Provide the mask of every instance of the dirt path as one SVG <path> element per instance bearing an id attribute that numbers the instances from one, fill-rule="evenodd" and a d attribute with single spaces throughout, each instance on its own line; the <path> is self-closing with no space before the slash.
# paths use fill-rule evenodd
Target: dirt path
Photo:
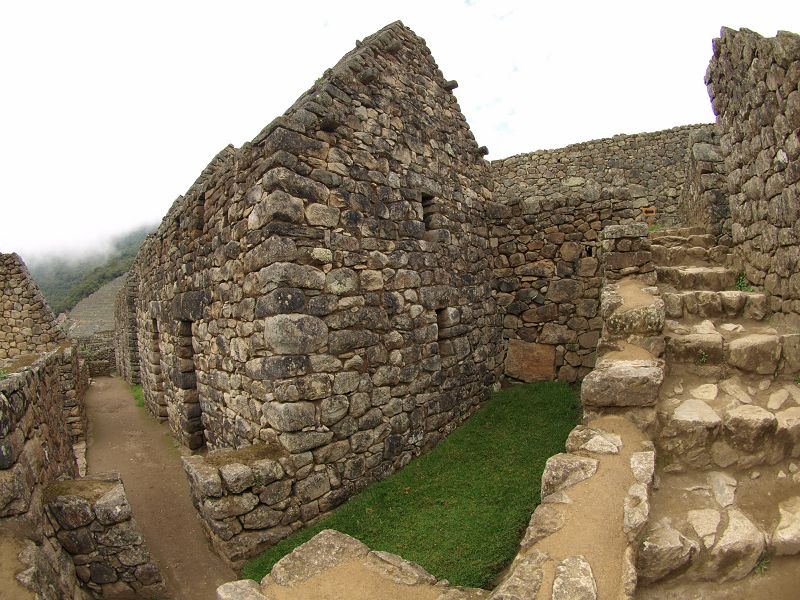
<path id="1" fill-rule="evenodd" d="M 171 598 L 175 600 L 214 600 L 217 585 L 240 578 L 212 552 L 191 502 L 189 486 L 180 462 L 181 452 L 170 435 L 166 424 L 158 424 L 141 408 L 137 407 L 126 382 L 118 378 L 101 377 L 96 379 L 86 395 L 86 403 L 90 426 L 87 453 L 89 475 L 116 470 L 121 474 L 134 515 L 143 532 L 154 559 L 163 573 Z"/>

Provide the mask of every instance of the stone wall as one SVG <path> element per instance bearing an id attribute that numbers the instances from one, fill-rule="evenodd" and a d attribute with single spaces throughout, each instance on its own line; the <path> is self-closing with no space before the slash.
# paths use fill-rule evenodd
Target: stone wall
<path id="1" fill-rule="evenodd" d="M 65 336 L 63 330 L 56 325 L 54 316 L 45 301 L 22 260 L 18 255 L 13 254 L 0 254 L 0 367 L 4 361 L 26 355 L 35 354 L 53 349 Z"/>
<path id="2" fill-rule="evenodd" d="M 716 127 L 708 126 L 692 131 L 689 137 L 689 148 L 686 172 L 686 179 L 678 204 L 678 215 L 682 225 L 702 227 L 715 235 L 719 243 L 726 246 L 731 246 L 731 221 L 728 201 L 724 159 L 719 143 L 719 134 Z"/>
<path id="3" fill-rule="evenodd" d="M 492 206 L 492 242 L 496 244 L 494 271 L 497 281 L 497 300 L 503 314 L 503 336 L 509 339 L 509 355 L 505 374 L 524 381 L 557 378 L 569 381 L 581 379 L 593 368 L 601 324 L 598 314 L 601 281 L 598 265 L 599 233 L 604 227 L 647 219 L 666 224 L 674 224 L 685 177 L 689 135 L 707 126 L 686 126 L 659 132 L 609 138 L 558 149 L 516 156 L 492 162 L 497 206 Z M 643 210 L 655 207 L 655 216 L 650 218 Z"/>
<path id="4" fill-rule="evenodd" d="M 92 377 L 109 376 L 116 367 L 115 348 L 116 340 L 116 336 L 113 330 L 94 333 L 84 336 L 70 336 L 73 340 Z"/>
<path id="5" fill-rule="evenodd" d="M 194 505 L 198 509 L 205 529 L 218 554 L 236 566 L 263 547 L 275 543 L 304 524 L 342 502 L 344 495 L 343 489 L 332 495 L 328 469 L 315 470 L 310 456 L 298 457 L 264 445 L 257 445 L 238 450 L 214 450 L 206 456 L 198 455 L 183 458 L 183 464 L 189 480 Z M 353 461 L 343 474 L 345 480 L 354 481 L 360 474 L 360 469 L 352 469 Z M 340 452 L 347 449 L 341 443 L 333 447 Z M 294 486 L 299 470 L 302 480 Z M 334 471 L 330 470 L 335 480 L 340 477 Z M 303 478 L 303 471 L 311 474 Z"/>
<path id="6" fill-rule="evenodd" d="M 139 283 L 135 267 L 126 275 L 125 284 L 117 294 L 114 307 L 114 347 L 117 374 L 131 384 L 140 384 L 140 374 L 136 311 L 136 301 Z"/>
<path id="7" fill-rule="evenodd" d="M 48 532 L 71 557 L 78 578 L 95 598 L 111 599 L 140 598 L 147 599 L 164 597 L 166 591 L 160 571 L 150 558 L 149 550 L 132 515 L 123 484 L 117 474 L 55 482 L 46 489 L 44 497 L 49 525 Z"/>
<path id="8" fill-rule="evenodd" d="M 423 41 L 397 22 L 360 43 L 290 108 L 242 149 L 226 148 L 216 157 L 189 191 L 175 202 L 156 233 L 144 243 L 133 269 L 139 284 L 133 298 L 142 383 L 149 411 L 168 420 L 175 436 L 188 448 L 265 444 L 289 453 L 297 464 L 294 487 L 302 489 L 311 477 L 327 490 L 321 498 L 303 499 L 295 524 L 340 501 L 366 482 L 385 476 L 448 434 L 486 399 L 499 376 L 504 354 L 492 284 L 486 209 L 493 185 L 489 170 L 451 92 L 456 83 L 444 80 Z M 121 337 L 132 312 L 120 299 L 117 330 Z"/>
<path id="9" fill-rule="evenodd" d="M 65 408 L 70 402 L 82 407 L 82 397 L 76 395 L 67 400 L 62 381 L 71 381 L 75 372 L 80 373 L 77 355 L 68 348 L 54 350 L 41 356 L 34 362 L 0 380 L 0 531 L 3 535 L 30 539 L 37 544 L 36 556 L 43 556 L 59 576 L 49 582 L 51 586 L 57 586 L 60 597 L 71 597 L 77 585 L 72 564 L 64 554 L 59 544 L 48 538 L 42 498 L 44 488 L 58 478 L 78 476 L 78 465 L 73 447 L 76 432 L 66 419 Z M 72 390 L 81 389 L 83 384 L 71 382 Z"/>
<path id="10" fill-rule="evenodd" d="M 739 31 L 723 28 L 720 37 L 714 40 L 714 54 L 705 77 L 717 121 L 721 147 L 723 151 L 732 226 L 733 249 L 736 262 L 751 283 L 762 288 L 769 296 L 771 311 L 787 314 L 800 312 L 800 136 L 800 36 L 782 31 L 774 38 L 765 38 L 745 28 Z"/>
<path id="11" fill-rule="evenodd" d="M 78 359 L 68 350 L 56 350 L 44 355 L 30 366 L 20 371 L 12 373 L 0 381 L 0 524 L 21 523 L 23 528 L 36 521 L 41 502 L 41 487 L 62 476 L 75 477 L 78 473 L 72 445 L 73 434 L 64 415 L 65 395 L 61 383 L 62 361 Z"/>

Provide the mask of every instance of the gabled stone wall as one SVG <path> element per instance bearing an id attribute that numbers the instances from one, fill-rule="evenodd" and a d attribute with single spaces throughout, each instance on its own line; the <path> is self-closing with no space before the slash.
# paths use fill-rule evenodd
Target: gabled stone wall
<path id="1" fill-rule="evenodd" d="M 774 38 L 765 38 L 752 31 L 723 28 L 720 37 L 714 40 L 714 54 L 705 77 L 717 121 L 721 148 L 723 152 L 732 225 L 733 252 L 738 265 L 752 284 L 763 288 L 770 297 L 770 310 L 788 315 L 800 313 L 800 139 L 800 36 L 782 31 Z"/>
<path id="2" fill-rule="evenodd" d="M 303 490 L 312 479 L 323 494 L 309 496 L 293 490 L 285 526 L 293 529 L 335 506 L 355 490 L 401 466 L 451 431 L 486 399 L 502 368 L 504 351 L 493 293 L 486 208 L 492 198 L 490 171 L 451 92 L 456 83 L 444 80 L 423 41 L 398 22 L 361 42 L 291 107 L 242 149 L 228 147 L 218 155 L 188 192 L 177 200 L 155 234 L 144 243 L 131 273 L 136 286 L 117 306 L 118 336 L 132 338 L 126 324 L 135 316 L 141 378 L 148 410 L 169 422 L 174 435 L 186 446 L 220 448 L 262 444 L 285 451 L 295 490 Z"/>
<path id="3" fill-rule="evenodd" d="M 55 317 L 45 301 L 21 258 L 16 254 L 0 254 L 0 367 L 5 359 L 12 359 L 25 355 L 33 355 L 53 349 L 65 336 L 64 332 L 55 322 Z"/>

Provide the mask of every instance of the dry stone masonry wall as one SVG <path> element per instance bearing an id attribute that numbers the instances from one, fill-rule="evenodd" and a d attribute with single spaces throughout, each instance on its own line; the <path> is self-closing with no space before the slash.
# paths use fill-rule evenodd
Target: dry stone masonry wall
<path id="1" fill-rule="evenodd" d="M 141 378 L 149 411 L 168 420 L 176 437 L 189 448 L 221 448 L 263 443 L 286 454 L 293 487 L 280 523 L 286 533 L 330 509 L 356 490 L 399 467 L 450 432 L 485 400 L 499 375 L 504 355 L 492 285 L 486 206 L 491 199 L 492 176 L 451 92 L 456 83 L 444 80 L 423 41 L 398 22 L 368 38 L 323 76 L 296 104 L 241 149 L 224 148 L 190 190 L 174 204 L 156 233 L 144 243 L 132 271 L 139 286 L 117 305 L 121 336 L 134 308 Z"/>
<path id="2" fill-rule="evenodd" d="M 122 482 L 116 474 L 112 475 L 68 480 L 52 483 L 45 492 L 47 516 L 52 533 L 74 562 L 76 575 L 95 598 L 162 598 L 166 592 L 160 571 L 150 558 L 149 550 L 132 515 Z"/>
<path id="3" fill-rule="evenodd" d="M 80 597 L 79 588 L 72 562 L 48 527 L 43 506 L 44 488 L 55 480 L 79 475 L 79 464 L 76 455 L 75 441 L 80 439 L 85 418 L 83 414 L 82 391 L 85 387 L 86 372 L 78 363 L 77 353 L 70 348 L 51 351 L 41 356 L 32 364 L 0 380 L 0 536 L 31 540 L 34 545 L 27 545 L 25 553 L 30 563 L 26 581 L 45 597 L 64 598 Z M 66 382 L 74 395 L 67 399 Z M 83 378 L 82 382 L 71 381 L 75 374 Z M 72 415 L 69 423 L 65 411 Z"/>
<path id="4" fill-rule="evenodd" d="M 648 220 L 669 224 L 677 219 L 678 200 L 683 192 L 689 136 L 707 126 L 687 126 L 654 133 L 621 136 L 579 144 L 560 149 L 516 156 L 492 162 L 495 188 L 492 222 L 497 299 L 503 315 L 503 336 L 510 339 L 506 375 L 519 380 L 553 379 L 554 370 L 560 380 L 574 381 L 583 378 L 595 365 L 595 351 L 602 323 L 598 315 L 601 281 L 597 255 L 601 230 L 612 225 Z"/>
<path id="5" fill-rule="evenodd" d="M 787 315 L 800 312 L 800 128 L 800 36 L 782 31 L 774 38 L 765 38 L 745 28 L 739 31 L 723 28 L 720 38 L 714 40 L 714 54 L 706 75 L 706 81 L 715 111 L 727 178 L 727 194 L 730 204 L 733 249 L 736 261 L 751 283 L 764 289 L 770 298 L 770 310 Z"/>
<path id="6" fill-rule="evenodd" d="M 54 317 L 29 273 L 26 266 L 17 254 L 0 254 L 0 308 L 2 319 L 0 323 L 0 366 L 9 359 L 42 352 L 53 349 L 65 336 L 63 331 L 56 325 Z"/>
<path id="7" fill-rule="evenodd" d="M 725 164 L 722 150 L 719 145 L 719 133 L 715 126 L 708 126 L 692 131 L 689 137 L 689 149 L 686 168 L 686 179 L 678 205 L 678 213 L 681 223 L 686 226 L 696 226 L 707 230 L 715 236 L 721 245 L 731 246 L 731 224 L 727 193 L 727 179 L 725 175 Z"/>
<path id="8" fill-rule="evenodd" d="M 135 300 L 138 293 L 138 280 L 136 276 L 136 270 L 132 269 L 126 276 L 124 285 L 115 298 L 114 311 L 114 353 L 117 374 L 132 384 L 140 384 L 140 372 Z"/>

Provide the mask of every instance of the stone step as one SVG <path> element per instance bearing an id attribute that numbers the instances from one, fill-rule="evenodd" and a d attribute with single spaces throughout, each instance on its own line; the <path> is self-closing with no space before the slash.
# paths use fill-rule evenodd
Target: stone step
<path id="1" fill-rule="evenodd" d="M 725 470 L 674 474 L 659 472 L 651 501 L 650 519 L 641 539 L 637 561 L 639 589 L 644 591 L 652 584 L 669 576 L 671 581 L 708 581 L 723 582 L 740 580 L 754 571 L 765 555 L 776 556 L 796 555 L 800 550 L 800 461 L 787 460 L 774 466 L 742 471 Z"/>
<path id="2" fill-rule="evenodd" d="M 747 328 L 739 323 L 725 323 L 718 325 L 709 319 L 693 325 L 667 320 L 665 329 L 666 355 L 668 370 L 683 370 L 696 374 L 722 378 L 738 373 L 754 373 L 763 375 L 790 374 L 800 370 L 800 333 L 780 333 L 775 329 L 762 325 L 757 326 L 747 322 Z"/>
<path id="3" fill-rule="evenodd" d="M 786 458 L 800 456 L 800 388 L 790 376 L 775 379 L 753 375 L 729 377 L 711 382 L 705 379 L 689 375 L 684 377 L 672 374 L 662 388 L 657 407 L 657 423 L 654 441 L 659 452 L 660 463 L 669 471 L 734 467 L 747 468 L 762 464 L 774 464 Z"/>
<path id="4" fill-rule="evenodd" d="M 671 319 L 679 319 L 685 316 L 696 316 L 706 318 L 716 318 L 720 317 L 733 318 L 741 316 L 745 318 L 760 321 L 767 315 L 767 302 L 765 294 L 754 292 L 744 292 L 736 290 L 714 291 L 691 291 L 662 292 L 661 296 L 664 301 L 666 309 L 666 316 Z"/>
<path id="5" fill-rule="evenodd" d="M 657 245 L 670 248 L 677 247 L 690 248 L 699 247 L 705 249 L 710 249 L 717 246 L 717 240 L 712 234 L 695 234 L 686 236 L 676 235 L 667 235 L 656 238 L 652 238 L 652 245 Z"/>
<path id="6" fill-rule="evenodd" d="M 601 294 L 600 313 L 603 319 L 604 329 L 604 337 L 612 339 L 624 337 L 631 334 L 650 335 L 660 335 L 664 326 L 665 316 L 665 307 L 664 300 L 652 293 L 658 293 L 658 289 L 634 278 L 626 278 L 614 283 L 605 283 Z"/>
<path id="7" fill-rule="evenodd" d="M 708 248 L 697 246 L 688 247 L 682 246 L 668 246 L 653 243 L 651 247 L 652 260 L 656 265 L 667 266 L 700 266 L 723 265 L 727 264 L 729 257 L 729 248 L 725 246 L 715 246 Z"/>
<path id="8" fill-rule="evenodd" d="M 736 272 L 726 267 L 713 267 L 671 266 L 656 266 L 658 283 L 669 284 L 680 290 L 708 290 L 712 291 L 731 290 L 735 287 L 736 279 Z"/>
<path id="9" fill-rule="evenodd" d="M 707 233 L 707 231 L 704 227 L 696 226 L 691 227 L 675 228 L 671 228 L 658 231 L 649 232 L 649 237 L 652 239 L 657 239 L 665 237 L 686 237 L 692 235 L 702 235 Z"/>

